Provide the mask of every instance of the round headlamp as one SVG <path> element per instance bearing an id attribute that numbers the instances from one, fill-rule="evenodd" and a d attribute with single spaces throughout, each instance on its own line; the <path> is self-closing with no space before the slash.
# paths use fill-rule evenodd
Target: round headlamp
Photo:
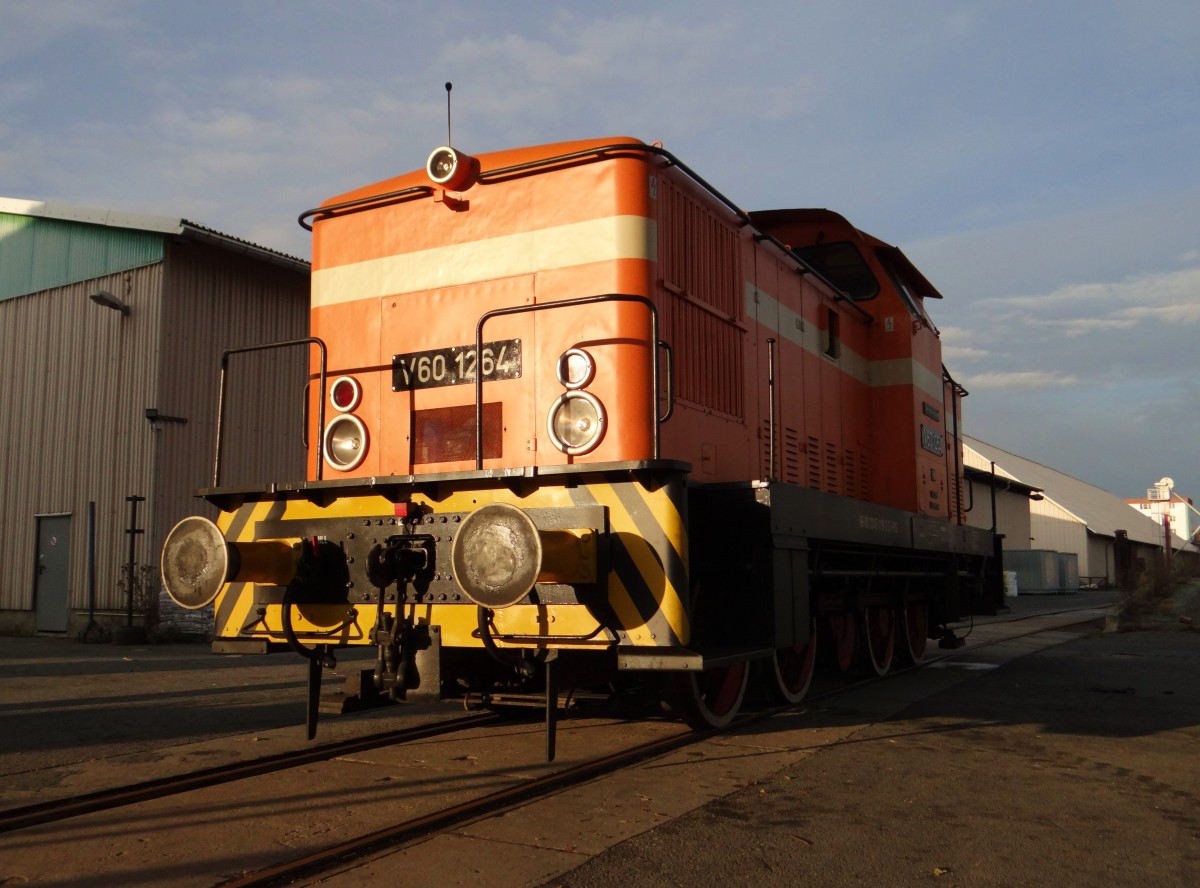
<path id="1" fill-rule="evenodd" d="M 326 461 L 333 468 L 340 471 L 349 471 L 357 467 L 365 457 L 368 445 L 368 436 L 366 428 L 359 418 L 350 414 L 335 417 L 327 426 L 323 438 L 323 448 Z"/>
<path id="2" fill-rule="evenodd" d="M 478 160 L 449 146 L 441 146 L 432 152 L 427 160 L 426 172 L 432 182 L 450 191 L 462 191 L 473 185 L 479 171 L 479 164 Z"/>
<path id="3" fill-rule="evenodd" d="M 493 503 L 481 507 L 466 517 L 453 541 L 451 555 L 454 578 L 461 589 L 471 600 L 484 607 L 495 609 L 511 606 L 526 596 L 535 584 L 542 566 L 543 550 L 539 532 L 528 514 L 519 508 L 503 503 Z"/>
<path id="4" fill-rule="evenodd" d="M 180 606 L 187 609 L 199 609 L 212 603 L 231 572 L 231 552 L 220 529 L 211 521 L 202 517 L 194 516 L 183 519 L 169 533 L 164 544 L 161 559 L 161 576 L 168 594 Z"/>
<path id="5" fill-rule="evenodd" d="M 552 405 L 547 418 L 547 431 L 552 442 L 557 449 L 569 455 L 580 455 L 591 451 L 598 445 L 605 431 L 606 419 L 604 408 L 598 399 L 590 393 L 579 391 L 569 391 L 562 394 Z"/>
<path id="6" fill-rule="evenodd" d="M 563 353 L 559 358 L 557 365 L 557 377 L 561 384 L 568 389 L 575 390 L 583 388 L 591 382 L 595 375 L 595 364 L 590 354 L 582 349 L 572 348 Z"/>

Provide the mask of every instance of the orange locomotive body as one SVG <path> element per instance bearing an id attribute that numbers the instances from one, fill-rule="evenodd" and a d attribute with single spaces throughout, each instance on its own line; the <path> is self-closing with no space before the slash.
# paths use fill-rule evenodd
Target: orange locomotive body
<path id="1" fill-rule="evenodd" d="M 939 295 L 901 253 L 824 209 L 744 213 L 665 150 L 624 138 L 551 145 L 472 157 L 440 147 L 421 170 L 340 196 L 301 217 L 313 231 L 312 338 L 322 348 L 309 384 L 310 475 L 261 487 L 202 491 L 223 510 L 216 524 L 189 518 L 171 533 L 162 562 L 168 589 L 186 607 L 215 604 L 218 650 L 265 649 L 285 643 L 311 660 L 316 678 L 337 645 L 374 645 L 380 654 L 365 688 L 411 699 L 467 691 L 491 699 L 536 690 L 552 713 L 560 684 L 605 684 L 626 671 L 670 673 L 680 711 L 696 724 L 727 723 L 740 705 L 753 662 L 776 695 L 795 701 L 807 690 L 819 637 L 827 641 L 840 668 L 851 669 L 860 648 L 877 672 L 887 671 L 896 650 L 919 660 L 929 637 L 952 641 L 947 623 L 1000 602 L 999 549 L 992 535 L 964 525 L 958 424 L 961 390 L 946 374 L 924 300 Z"/>

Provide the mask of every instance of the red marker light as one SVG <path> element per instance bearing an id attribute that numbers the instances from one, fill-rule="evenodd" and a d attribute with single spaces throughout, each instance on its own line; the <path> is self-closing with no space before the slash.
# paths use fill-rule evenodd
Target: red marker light
<path id="1" fill-rule="evenodd" d="M 356 380 L 347 376 L 335 379 L 330 388 L 330 400 L 335 409 L 341 412 L 347 412 L 354 409 L 358 404 L 361 397 L 361 388 Z"/>

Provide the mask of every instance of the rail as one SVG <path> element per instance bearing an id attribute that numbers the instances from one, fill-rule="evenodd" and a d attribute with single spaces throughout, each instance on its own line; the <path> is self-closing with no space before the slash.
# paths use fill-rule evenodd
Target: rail
<path id="1" fill-rule="evenodd" d="M 409 743 L 469 730 L 500 721 L 494 713 L 480 713 L 352 738 L 275 754 L 242 762 L 236 762 L 79 795 L 0 811 L 0 834 L 99 812 L 260 776 L 395 744 Z"/>
<path id="2" fill-rule="evenodd" d="M 291 885 L 303 880 L 314 883 L 340 869 L 342 873 L 403 845 L 484 817 L 499 815 L 564 790 L 649 761 L 717 737 L 753 727 L 788 712 L 801 712 L 815 703 L 834 700 L 843 695 L 887 680 L 885 676 L 872 676 L 806 696 L 801 703 L 775 705 L 738 715 L 730 725 L 723 729 L 683 730 L 522 781 L 486 794 L 471 798 L 282 862 L 269 864 L 257 871 L 244 872 L 220 883 L 220 888 L 264 888 Z M 963 656 L 969 650 L 972 655 L 980 649 L 1071 625 L 1059 623 L 980 642 L 967 649 L 946 651 L 915 664 L 892 670 L 889 675 L 910 673 Z"/>

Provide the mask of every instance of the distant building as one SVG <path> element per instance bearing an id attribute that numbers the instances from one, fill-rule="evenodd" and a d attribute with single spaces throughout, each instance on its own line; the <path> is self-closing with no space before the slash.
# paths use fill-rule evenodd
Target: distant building
<path id="1" fill-rule="evenodd" d="M 1012 564 L 1039 564 L 1045 553 L 1060 553 L 1074 557 L 1075 581 L 1065 578 L 1070 572 L 1059 572 L 1058 591 L 1072 591 L 1071 586 L 1118 583 L 1128 578 L 1120 576 L 1123 571 L 1133 572 L 1153 562 L 1165 549 L 1161 524 L 1130 509 L 1122 498 L 1063 473 L 971 437 L 963 436 L 964 466 L 1016 481 L 1042 492 L 1039 497 L 1029 499 L 1028 543 L 1021 539 L 1024 526 L 1000 523 L 996 529 L 1005 535 L 1005 552 L 1028 551 L 1011 559 Z M 1182 548 L 1187 542 L 1176 535 L 1171 539 L 1173 548 Z"/>
<path id="2" fill-rule="evenodd" d="M 1174 492 L 1174 481 L 1167 477 L 1157 482 L 1155 486 L 1148 489 L 1146 499 L 1127 499 L 1126 503 L 1154 520 L 1161 526 L 1164 517 L 1169 519 L 1172 532 L 1185 540 L 1194 540 L 1200 531 L 1196 519 L 1200 514 L 1194 506 L 1193 501 Z"/>
<path id="3" fill-rule="evenodd" d="M 107 627 L 126 622 L 128 601 L 122 578 L 130 555 L 151 583 L 138 607 L 158 597 L 153 573 L 164 536 L 177 520 L 194 513 L 216 514 L 192 494 L 212 479 L 219 363 L 224 348 L 307 337 L 309 263 L 185 221 L 0 197 L 0 377 L 5 397 L 0 413 L 0 490 L 0 633 L 76 633 L 92 628 L 89 615 Z M 309 360 L 301 348 L 237 355 L 230 361 L 223 482 L 247 484 L 304 475 L 300 400 Z M 145 497 L 138 503 L 137 534 L 129 534 L 131 497 Z"/>
<path id="4" fill-rule="evenodd" d="M 1030 500 L 1040 500 L 1043 494 L 1038 488 L 1023 483 L 1007 475 L 999 468 L 993 473 L 990 466 L 986 469 L 968 462 L 964 467 L 967 490 L 964 506 L 968 525 L 992 530 L 1004 536 L 1003 546 L 1006 551 L 1030 549 L 1032 540 Z"/>

